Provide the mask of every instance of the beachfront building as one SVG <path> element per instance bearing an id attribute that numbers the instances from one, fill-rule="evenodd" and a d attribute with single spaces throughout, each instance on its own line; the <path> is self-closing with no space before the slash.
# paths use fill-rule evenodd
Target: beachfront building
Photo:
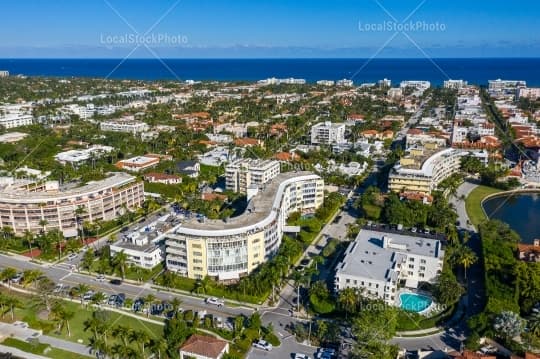
<path id="1" fill-rule="evenodd" d="M 345 142 L 345 133 L 346 125 L 343 123 L 333 123 L 329 121 L 318 123 L 312 126 L 311 131 L 311 144 L 339 144 Z"/>
<path id="2" fill-rule="evenodd" d="M 142 205 L 144 198 L 143 184 L 134 177 L 124 173 L 115 173 L 105 179 L 91 182 L 79 187 L 70 187 L 62 188 L 56 181 L 42 182 L 35 182 L 10 178 L 3 178 L 0 182 L 0 227 L 10 226 L 16 234 L 21 234 L 28 230 L 35 233 L 44 230 L 59 229 L 66 236 L 75 236 L 77 232 L 76 211 L 80 206 L 85 212 L 79 215 L 80 220 L 92 222 L 112 220 L 123 214 L 128 210 L 134 209 Z M 41 220 L 47 221 L 45 226 Z"/>
<path id="3" fill-rule="evenodd" d="M 226 189 L 236 192 L 243 193 L 247 193 L 249 187 L 259 187 L 268 182 L 280 173 L 280 165 L 278 161 L 270 160 L 246 159 L 241 159 L 229 164 L 225 167 L 226 185 Z"/>
<path id="4" fill-rule="evenodd" d="M 9 76 L 9 71 L 5 70 L 1 70 L 0 73 L 0 78 L 10 77 Z"/>
<path id="5" fill-rule="evenodd" d="M 468 82 L 464 80 L 458 80 L 448 79 L 450 80 L 445 80 L 443 86 L 448 89 L 454 89 L 458 90 L 467 86 L 468 84 Z"/>
<path id="6" fill-rule="evenodd" d="M 389 190 L 396 192 L 417 192 L 426 194 L 430 194 L 439 184 L 442 181 L 460 170 L 461 162 L 461 158 L 468 152 L 451 148 L 440 150 L 434 145 L 429 143 L 423 146 L 414 146 L 408 149 L 406 155 L 400 159 L 398 163 L 391 170 L 389 176 Z"/>
<path id="7" fill-rule="evenodd" d="M 362 289 L 362 294 L 368 297 L 381 299 L 391 305 L 398 304 L 398 288 L 403 287 L 415 290 L 420 282 L 434 283 L 443 266 L 444 253 L 441 242 L 437 239 L 414 236 L 406 232 L 387 232 L 376 230 L 362 229 L 354 241 L 349 246 L 342 261 L 336 266 L 335 283 L 335 289 L 339 291 L 349 287 Z"/>
<path id="8" fill-rule="evenodd" d="M 207 276 L 223 281 L 235 281 L 249 273 L 276 253 L 281 243 L 287 217 L 293 212 L 312 213 L 323 203 L 324 193 L 324 182 L 322 178 L 309 172 L 288 172 L 280 174 L 265 185 L 261 191 L 251 198 L 245 211 L 238 216 L 224 220 L 209 220 L 203 217 L 189 219 L 166 234 L 166 265 L 168 269 L 190 278 L 201 279 Z"/>
<path id="9" fill-rule="evenodd" d="M 413 88 L 422 92 L 430 88 L 432 84 L 428 81 L 406 80 L 408 81 L 401 81 L 400 84 L 400 88 Z"/>

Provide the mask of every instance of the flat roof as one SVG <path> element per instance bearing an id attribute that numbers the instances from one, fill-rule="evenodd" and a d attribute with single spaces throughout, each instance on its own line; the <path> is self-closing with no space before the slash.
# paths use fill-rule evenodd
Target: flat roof
<path id="1" fill-rule="evenodd" d="M 93 181 L 79 187 L 56 191 L 50 191 L 32 192 L 21 190 L 8 190 L 0 191 L 0 202 L 12 202 L 16 204 L 22 201 L 25 203 L 42 203 L 51 200 L 58 200 L 75 196 L 81 196 L 124 185 L 129 183 L 135 181 L 135 177 L 126 173 L 120 172 L 114 172 L 111 176 L 99 181 Z"/>
<path id="2" fill-rule="evenodd" d="M 264 186 L 261 191 L 250 200 L 246 209 L 243 213 L 238 216 L 230 218 L 226 221 L 222 220 L 211 220 L 207 219 L 202 222 L 196 219 L 192 219 L 185 222 L 178 228 L 177 233 L 181 233 L 204 236 L 217 236 L 237 234 L 240 231 L 245 232 L 251 230 L 257 230 L 271 220 L 271 214 L 279 209 L 283 190 L 285 185 L 292 182 L 307 180 L 316 180 L 322 178 L 310 172 L 305 171 L 301 172 L 291 172 L 281 173 Z"/>
<path id="3" fill-rule="evenodd" d="M 349 247 L 344 258 L 337 268 L 337 274 L 342 274 L 367 278 L 383 281 L 387 281 L 390 278 L 397 278 L 397 274 L 393 271 L 394 263 L 400 263 L 406 259 L 408 254 L 418 255 L 426 257 L 441 258 L 444 253 L 441 248 L 441 244 L 439 240 L 413 236 L 408 234 L 401 234 L 363 229 L 359 233 L 355 240 Z M 383 248 L 383 237 L 387 237 L 391 239 L 391 247 Z"/>

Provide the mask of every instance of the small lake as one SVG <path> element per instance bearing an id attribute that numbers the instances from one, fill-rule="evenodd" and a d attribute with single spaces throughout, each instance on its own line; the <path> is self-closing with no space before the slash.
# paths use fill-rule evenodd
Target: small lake
<path id="1" fill-rule="evenodd" d="M 540 238 L 540 193 L 529 193 L 525 194 L 505 195 L 486 200 L 483 204 L 483 208 L 490 219 L 497 219 L 505 222 L 520 235 L 524 243 L 532 243 L 534 238 Z"/>

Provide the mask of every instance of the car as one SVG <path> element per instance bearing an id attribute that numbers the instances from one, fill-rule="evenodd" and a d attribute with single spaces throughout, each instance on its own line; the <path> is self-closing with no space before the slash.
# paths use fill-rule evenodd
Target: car
<path id="1" fill-rule="evenodd" d="M 144 300 L 141 298 L 137 298 L 133 303 L 133 311 L 137 312 L 142 310 L 144 307 Z"/>
<path id="2" fill-rule="evenodd" d="M 71 261 L 77 258 L 78 256 L 78 254 L 74 253 L 70 253 L 67 258 L 69 262 L 70 261 Z"/>
<path id="3" fill-rule="evenodd" d="M 21 282 L 23 279 L 23 274 L 24 273 L 20 272 L 14 275 L 14 276 L 10 278 L 11 283 L 17 284 Z"/>
<path id="4" fill-rule="evenodd" d="M 342 216 L 337 216 L 333 221 L 334 224 L 336 224 L 341 220 Z"/>
<path id="5" fill-rule="evenodd" d="M 107 302 L 108 305 L 113 306 L 116 304 L 117 299 L 117 295 L 113 294 L 114 295 L 110 295 Z"/>
<path id="6" fill-rule="evenodd" d="M 215 297 L 210 297 L 205 300 L 205 302 L 208 304 L 210 304 L 217 305 L 218 307 L 222 307 L 224 305 L 224 301 L 219 299 Z"/>
<path id="7" fill-rule="evenodd" d="M 90 290 L 85 293 L 84 292 L 83 299 L 84 301 L 88 301 L 91 300 L 96 293 L 94 291 Z"/>
<path id="8" fill-rule="evenodd" d="M 333 355 L 327 352 L 318 352 L 315 357 L 318 359 L 332 359 Z"/>
<path id="9" fill-rule="evenodd" d="M 311 260 L 307 258 L 305 258 L 301 260 L 300 264 L 303 266 L 308 266 L 310 264 Z"/>
<path id="10" fill-rule="evenodd" d="M 125 301 L 126 297 L 124 293 L 120 293 L 116 295 L 116 299 L 115 304 L 118 308 L 119 307 L 123 306 Z"/>
<path id="11" fill-rule="evenodd" d="M 118 279 L 111 279 L 110 282 L 110 284 L 115 285 L 120 285 L 122 284 L 122 280 Z"/>
<path id="12" fill-rule="evenodd" d="M 311 359 L 308 355 L 301 353 L 294 353 L 294 359 Z"/>
<path id="13" fill-rule="evenodd" d="M 104 282 L 106 279 L 104 275 L 102 274 L 98 274 L 100 275 L 97 275 L 95 280 L 99 282 Z"/>
<path id="14" fill-rule="evenodd" d="M 411 230 L 412 233 L 416 233 L 417 232 L 417 228 L 416 227 L 412 227 Z"/>
<path id="15" fill-rule="evenodd" d="M 253 344 L 254 347 L 260 349 L 268 351 L 271 351 L 273 347 L 272 344 L 271 344 L 264 340 L 256 340 Z"/>

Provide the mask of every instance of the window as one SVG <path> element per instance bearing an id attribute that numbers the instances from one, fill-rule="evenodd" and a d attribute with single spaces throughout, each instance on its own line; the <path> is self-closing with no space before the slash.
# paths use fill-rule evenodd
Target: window
<path id="1" fill-rule="evenodd" d="M 420 266 L 420 270 L 423 271 L 427 268 L 424 266 Z"/>
<path id="2" fill-rule="evenodd" d="M 194 251 L 193 254 L 195 256 L 200 256 L 198 257 L 202 256 L 202 252 L 196 251 Z"/>
<path id="3" fill-rule="evenodd" d="M 200 249 L 202 248 L 201 244 L 194 243 L 193 245 L 192 243 L 192 247 L 195 248 Z"/>
<path id="4" fill-rule="evenodd" d="M 347 284 L 350 283 L 350 279 L 346 279 L 346 282 Z"/>
<path id="5" fill-rule="evenodd" d="M 421 259 L 420 263 L 423 264 L 427 263 L 426 262 L 426 260 L 425 259 Z"/>

